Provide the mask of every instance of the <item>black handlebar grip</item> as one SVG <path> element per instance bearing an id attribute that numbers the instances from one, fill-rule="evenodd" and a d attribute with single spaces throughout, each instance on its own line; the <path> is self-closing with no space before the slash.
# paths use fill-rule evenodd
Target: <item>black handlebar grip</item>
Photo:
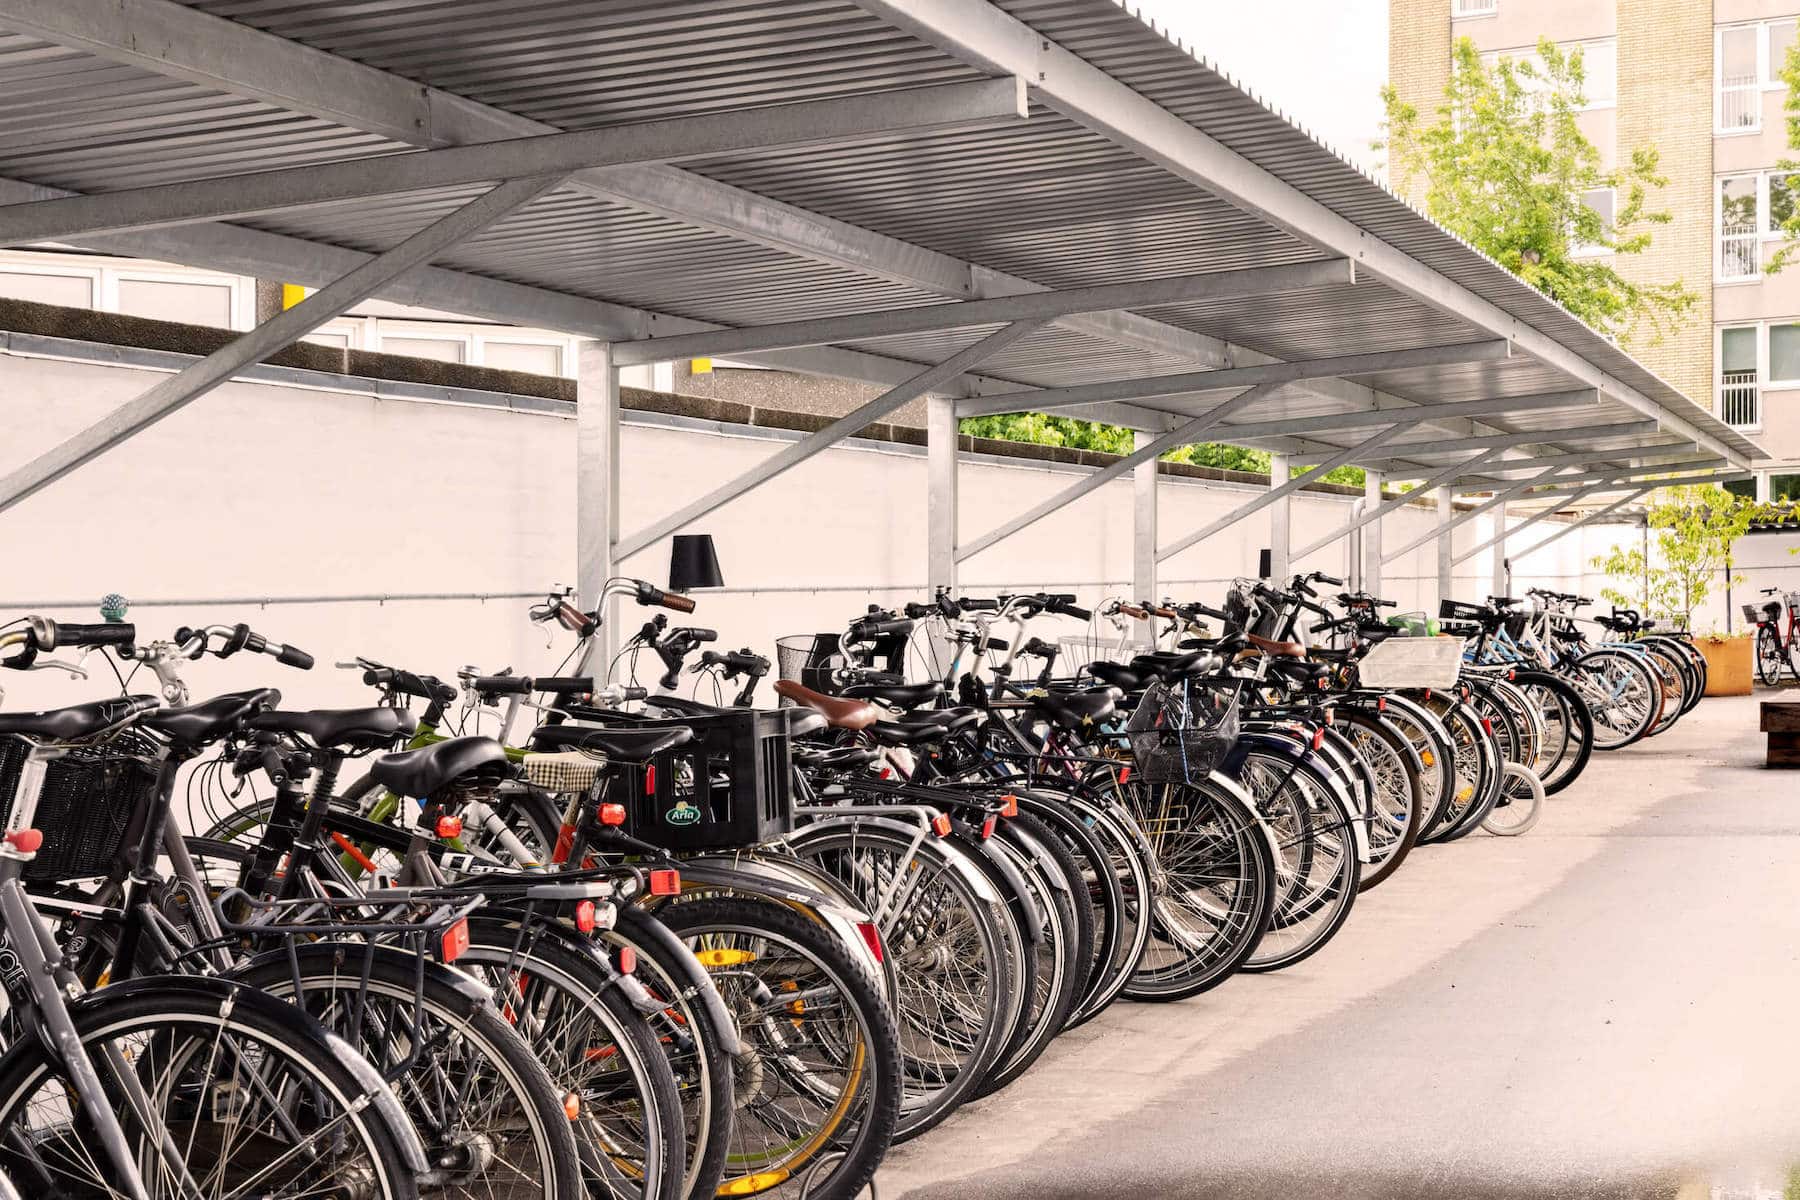
<path id="1" fill-rule="evenodd" d="M 860 639 L 889 635 L 903 635 L 910 634 L 916 624 L 915 620 L 902 618 L 889 620 L 862 619 L 852 624 L 849 631 L 853 637 Z"/>
<path id="2" fill-rule="evenodd" d="M 649 694 L 648 689 L 640 686 L 625 686 L 623 690 L 623 698 L 628 701 L 641 701 L 647 699 Z"/>
<path id="3" fill-rule="evenodd" d="M 718 637 L 716 630 L 698 627 L 688 627 L 682 630 L 693 642 L 700 643 L 717 641 Z"/>
<path id="4" fill-rule="evenodd" d="M 110 645 L 129 646 L 135 643 L 135 625 L 130 623 L 110 623 L 90 624 L 54 622 L 56 647 L 77 646 L 97 647 Z"/>
<path id="5" fill-rule="evenodd" d="M 276 659 L 282 664 L 304 670 L 311 670 L 316 662 L 313 656 L 295 647 L 283 645 L 277 648 Z"/>
<path id="6" fill-rule="evenodd" d="M 1063 603 L 1058 611 L 1066 615 L 1085 622 L 1092 620 L 1092 610 L 1070 603 Z"/>
<path id="7" fill-rule="evenodd" d="M 533 690 L 543 692 L 588 694 L 594 690 L 594 678 L 588 677 L 537 676 L 532 679 Z"/>
<path id="8" fill-rule="evenodd" d="M 939 611 L 938 606 L 913 602 L 908 602 L 902 606 L 906 617 L 913 619 L 921 619 L 929 616 L 933 613 Z"/>
<path id="9" fill-rule="evenodd" d="M 1314 578 L 1318 581 L 1330 586 L 1340 587 L 1344 586 L 1344 580 L 1321 573 L 1315 573 Z"/>
<path id="10" fill-rule="evenodd" d="M 958 600 L 958 606 L 962 612 L 997 612 L 999 608 L 999 601 L 991 599 L 965 599 Z"/>
<path id="11" fill-rule="evenodd" d="M 469 679 L 470 686 L 480 692 L 495 694 L 528 694 L 532 689 L 532 678 L 523 676 L 504 676 L 474 676 Z"/>

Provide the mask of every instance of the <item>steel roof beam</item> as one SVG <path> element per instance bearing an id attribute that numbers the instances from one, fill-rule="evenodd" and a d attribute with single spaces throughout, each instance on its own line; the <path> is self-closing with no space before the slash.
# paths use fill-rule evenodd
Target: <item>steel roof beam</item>
<path id="1" fill-rule="evenodd" d="M 1577 530 L 1595 522 L 1634 501 L 1648 492 L 1654 490 L 1656 485 L 1641 487 L 1613 503 L 1558 530 L 1534 545 L 1513 553 L 1512 558 L 1516 561 L 1543 548 Z"/>
<path id="2" fill-rule="evenodd" d="M 1586 482 L 1619 476 L 1623 473 L 1670 472 L 1731 465 L 1719 455 L 1696 458 L 1683 459 L 1670 463 L 1651 464 L 1635 467 L 1623 467 L 1615 466 L 1598 468 L 1562 478 L 1558 482 Z M 1484 474 L 1455 480 L 1452 485 L 1478 480 L 1485 486 L 1492 486 L 1497 483 L 1505 484 L 1506 480 L 1493 480 Z M 1560 463 L 1556 466 L 1572 465 Z"/>
<path id="3" fill-rule="evenodd" d="M 791 443 L 767 459 L 676 512 L 655 521 L 635 534 L 618 539 L 612 558 L 617 563 L 827 449 L 915 399 L 933 391 L 983 359 L 999 352 L 1041 327 L 1042 322 L 1024 321 L 1003 327 L 943 362 L 928 368 L 798 442 Z"/>
<path id="4" fill-rule="evenodd" d="M 472 200 L 300 302 L 159 383 L 91 425 L 0 478 L 0 513 L 228 381 L 234 374 L 284 348 L 373 293 L 385 281 L 422 264 L 553 187 L 559 182 L 555 177 L 503 183 Z"/>
<path id="5" fill-rule="evenodd" d="M 1562 468 L 1550 466 L 1532 479 L 1524 481 L 1477 506 L 1473 510 L 1456 515 L 1446 524 L 1421 535 L 1404 545 L 1383 555 L 1382 561 L 1384 565 L 1441 537 L 1447 537 L 1454 528 L 1507 501 L 1534 487 L 1551 482 Z M 1552 488 L 1545 492 L 1561 490 Z"/>
<path id="6" fill-rule="evenodd" d="M 1510 347 L 1504 339 L 1262 364 L 1014 393 L 1005 393 L 959 403 L 958 416 L 975 416 L 1024 411 L 1047 412 L 1072 405 L 1115 400 L 1141 400 L 1194 395 L 1225 388 L 1369 374 L 1426 367 L 1496 361 L 1508 357 Z"/>
<path id="7" fill-rule="evenodd" d="M 1548 455 L 1504 461 L 1484 470 L 1482 474 L 1490 476 L 1511 475 L 1541 465 L 1581 467 L 1603 464 L 1655 466 L 1657 459 L 1693 454 L 1702 449 L 1690 440 L 1642 447 L 1622 449 L 1577 451 L 1559 455 Z"/>
<path id="8" fill-rule="evenodd" d="M 1464 438 L 1409 442 L 1391 445 L 1387 449 L 1392 457 L 1381 459 L 1381 464 L 1408 461 L 1417 466 L 1420 461 L 1468 451 L 1488 449 L 1513 449 L 1544 441 L 1548 435 L 1542 430 Z M 1562 442 L 1597 440 L 1614 437 L 1627 437 L 1654 432 L 1658 428 L 1655 420 L 1644 419 L 1563 431 L 1555 431 L 1553 437 Z M 1673 446 L 1684 443 L 1669 443 Z"/>
<path id="9" fill-rule="evenodd" d="M 1476 400 L 1372 410 L 1358 410 L 1226 425 L 1220 428 L 1216 440 L 1231 442 L 1234 437 L 1273 437 L 1368 428 L 1399 419 L 1415 419 L 1422 422 L 1462 416 L 1477 416 L 1578 407 L 1599 403 L 1599 394 L 1589 388 L 1576 391 L 1545 393 L 1519 397 L 1498 397 Z"/>
<path id="10" fill-rule="evenodd" d="M 1416 499 L 1423 493 L 1444 483 L 1448 477 L 1456 472 L 1485 460 L 1498 453 L 1498 449 L 1488 449 L 1421 481 L 1413 491 L 1399 494 L 1364 512 L 1352 520 L 1293 553 L 1291 559 L 1299 559 L 1337 541 L 1351 533 Z"/>
<path id="11" fill-rule="evenodd" d="M 927 305 L 649 340 L 618 346 L 621 364 L 630 365 L 701 356 L 730 357 L 749 352 L 857 341 L 874 338 L 957 329 L 1021 319 L 1047 319 L 1129 308 L 1259 296 L 1354 284 L 1354 267 L 1347 259 L 1335 259 L 1312 263 L 1188 274 L 1117 284 L 1032 293 L 982 300 Z"/>
<path id="12" fill-rule="evenodd" d="M 1586 358 L 1428 265 L 1378 237 L 1085 60 L 1056 45 L 1033 28 L 985 0 L 855 0 L 860 8 L 980 69 L 1030 79 L 1034 97 L 1118 145 L 1310 245 L 1351 259 L 1400 293 L 1518 346 L 1519 351 L 1587 386 L 1597 387 L 1644 415 L 1659 418 L 1669 428 L 1726 456 L 1737 466 L 1749 465 L 1742 453 L 1589 362 Z"/>
<path id="13" fill-rule="evenodd" d="M 566 175 L 590 167 L 676 160 L 748 150 L 856 140 L 910 130 L 957 128 L 1028 116 L 1023 82 L 1002 79 L 916 88 L 522 137 L 462 146 L 319 163 L 51 199 L 0 209 L 0 244 L 23 244 L 132 229 L 236 219 L 293 208 L 496 181 Z"/>
<path id="14" fill-rule="evenodd" d="M 1330 471 L 1353 461 L 1364 452 L 1374 449 L 1393 437 L 1417 426 L 1420 422 L 1414 418 L 1400 421 L 1283 483 L 1264 492 L 1249 502 L 1211 522 L 1198 530 L 1157 549 L 1155 557 L 1158 562 L 1164 561 L 1298 490 Z"/>
<path id="15" fill-rule="evenodd" d="M 1504 510 L 1497 519 L 1500 526 L 1499 532 L 1488 540 L 1452 560 L 1454 566 L 1492 547 L 1503 543 L 1516 534 L 1563 509 L 1572 507 L 1591 495 L 1607 490 L 1610 485 L 1602 483 L 1588 486 L 1576 492 L 1565 501 L 1547 506 L 1531 514 L 1517 526 L 1510 529 L 1506 527 Z"/>

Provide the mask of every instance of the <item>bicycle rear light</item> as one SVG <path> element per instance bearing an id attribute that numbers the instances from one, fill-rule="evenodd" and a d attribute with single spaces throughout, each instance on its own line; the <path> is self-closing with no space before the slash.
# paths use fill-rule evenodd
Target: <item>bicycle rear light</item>
<path id="1" fill-rule="evenodd" d="M 435 830 L 438 837 L 446 840 L 459 838 L 463 831 L 463 822 L 461 817 L 456 815 L 443 815 L 438 817 L 435 826 Z"/>
<path id="2" fill-rule="evenodd" d="M 624 805 L 614 802 L 608 802 L 600 805 L 598 815 L 601 824 L 607 826 L 622 826 L 627 821 L 627 812 Z"/>
<path id="3" fill-rule="evenodd" d="M 592 900 L 582 900 L 576 906 L 574 914 L 574 922 L 578 930 L 583 933 L 592 933 L 597 925 L 597 917 L 595 905 Z"/>
<path id="4" fill-rule="evenodd" d="M 463 955 L 470 947 L 470 932 L 468 922 L 466 918 L 460 918 L 443 933 L 440 944 L 441 960 L 446 963 L 453 963 Z"/>
<path id="5" fill-rule="evenodd" d="M 679 871 L 675 869 L 661 869 L 649 871 L 649 889 L 651 895 L 668 896 L 679 894 L 681 885 Z"/>

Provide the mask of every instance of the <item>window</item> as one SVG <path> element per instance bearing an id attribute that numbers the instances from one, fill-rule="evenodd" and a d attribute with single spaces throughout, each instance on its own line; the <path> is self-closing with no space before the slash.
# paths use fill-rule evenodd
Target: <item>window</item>
<path id="1" fill-rule="evenodd" d="M 91 275 L 7 270 L 0 272 L 0 297 L 70 307 L 93 308 L 96 278 Z"/>
<path id="2" fill-rule="evenodd" d="M 1718 353 L 1719 374 L 1717 411 L 1721 420 L 1734 427 L 1753 428 L 1760 424 L 1759 389 L 1758 385 L 1759 329 L 1755 326 L 1724 328 L 1720 329 Z"/>
<path id="3" fill-rule="evenodd" d="M 1715 130 L 1721 134 L 1753 132 L 1762 128 L 1762 92 L 1782 88 L 1781 73 L 1796 38 L 1797 20 L 1789 18 L 1722 28 L 1715 32 Z"/>
<path id="4" fill-rule="evenodd" d="M 117 311 L 123 314 L 228 329 L 232 327 L 233 289 L 227 284 L 181 282 L 164 279 L 133 278 L 122 276 L 117 280 Z"/>
<path id="5" fill-rule="evenodd" d="M 1723 279 L 1755 278 L 1760 272 L 1759 244 L 1764 223 L 1759 217 L 1760 175 L 1721 177 L 1719 181 L 1719 255 L 1718 278 Z"/>
<path id="6" fill-rule="evenodd" d="M 1452 14 L 1453 18 L 1461 18 L 1496 15 L 1498 7 L 1498 0 L 1454 0 Z"/>
<path id="7" fill-rule="evenodd" d="M 1783 323 L 1769 325 L 1769 362 L 1768 379 L 1773 384 L 1800 383 L 1800 323 Z"/>
<path id="8" fill-rule="evenodd" d="M 563 347 L 553 344 L 495 340 L 483 338 L 481 342 L 481 364 L 489 367 L 557 377 L 562 374 Z"/>
<path id="9" fill-rule="evenodd" d="M 1584 108 L 1591 109 L 1615 106 L 1617 94 L 1617 39 L 1603 39 L 1592 41 L 1561 44 L 1560 48 L 1567 54 L 1580 53 L 1582 59 Z M 1536 48 L 1520 48 L 1513 50 L 1485 52 L 1481 56 L 1482 64 L 1490 71 L 1503 57 L 1519 63 L 1529 63 L 1541 76 L 1544 68 Z M 1531 81 L 1521 80 L 1528 89 L 1537 90 Z"/>
<path id="10" fill-rule="evenodd" d="M 1612 188 L 1590 189 L 1582 194 L 1582 203 L 1599 216 L 1606 239 L 1611 238 L 1615 216 L 1616 198 Z M 1577 236 L 1572 247 L 1574 254 L 1589 255 L 1612 253 L 1606 244 L 1582 242 Z"/>
<path id="11" fill-rule="evenodd" d="M 460 339 L 432 337 L 392 336 L 384 332 L 381 338 L 380 351 L 384 353 L 454 363 L 464 362 L 465 343 Z"/>

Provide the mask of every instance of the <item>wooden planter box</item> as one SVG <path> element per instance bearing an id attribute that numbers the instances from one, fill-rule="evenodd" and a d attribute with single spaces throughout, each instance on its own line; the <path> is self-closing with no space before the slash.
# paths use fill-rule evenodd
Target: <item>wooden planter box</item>
<path id="1" fill-rule="evenodd" d="M 1751 695 L 1754 683 L 1754 638 L 1751 634 L 1724 638 L 1696 637 L 1694 643 L 1708 663 L 1708 677 L 1705 696 L 1734 696 Z"/>

